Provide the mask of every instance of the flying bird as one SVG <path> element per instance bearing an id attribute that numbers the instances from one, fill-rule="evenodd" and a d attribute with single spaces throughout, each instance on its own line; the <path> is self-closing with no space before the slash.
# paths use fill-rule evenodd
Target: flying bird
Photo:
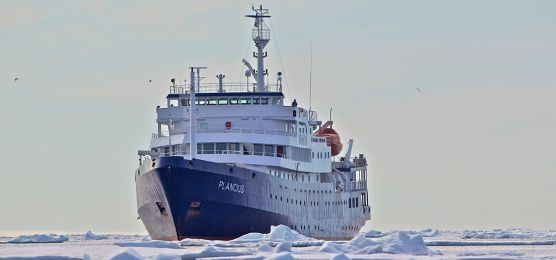
<path id="1" fill-rule="evenodd" d="M 151 80 L 147 81 L 150 83 L 153 81 Z"/>
<path id="2" fill-rule="evenodd" d="M 19 79 L 17 76 L 14 80 L 14 82 L 18 81 Z"/>
<path id="3" fill-rule="evenodd" d="M 422 91 L 420 88 L 416 88 L 416 89 L 420 94 Z"/>

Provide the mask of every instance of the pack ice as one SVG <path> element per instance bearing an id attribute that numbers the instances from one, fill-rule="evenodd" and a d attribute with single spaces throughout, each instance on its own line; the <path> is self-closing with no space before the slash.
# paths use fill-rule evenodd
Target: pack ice
<path id="1" fill-rule="evenodd" d="M 69 238 L 63 235 L 58 235 L 50 233 L 46 234 L 42 234 L 26 235 L 21 235 L 6 242 L 8 243 L 61 243 L 69 240 Z"/>

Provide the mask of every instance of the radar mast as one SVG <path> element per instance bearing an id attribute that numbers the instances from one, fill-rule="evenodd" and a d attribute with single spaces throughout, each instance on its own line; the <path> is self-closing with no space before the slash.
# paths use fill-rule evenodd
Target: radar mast
<path id="1" fill-rule="evenodd" d="M 255 18 L 254 27 L 252 33 L 252 38 L 257 48 L 257 53 L 253 53 L 253 57 L 257 59 L 257 70 L 254 76 L 257 83 L 256 92 L 262 92 L 266 90 L 264 77 L 267 73 L 264 67 L 264 60 L 267 56 L 267 52 L 263 52 L 264 48 L 270 40 L 270 30 L 263 21 L 263 18 L 270 18 L 268 9 L 263 9 L 262 5 L 260 5 L 259 9 L 252 7 L 253 11 L 256 13 L 252 15 L 246 15 L 246 17 Z"/>

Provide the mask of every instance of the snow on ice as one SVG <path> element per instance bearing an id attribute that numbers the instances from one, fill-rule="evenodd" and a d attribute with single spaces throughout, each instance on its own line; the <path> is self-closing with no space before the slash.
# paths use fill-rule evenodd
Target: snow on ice
<path id="1" fill-rule="evenodd" d="M 396 254 L 429 255 L 428 249 L 423 239 L 420 235 L 409 235 L 403 232 L 394 232 L 377 238 L 376 233 L 372 232 L 373 233 L 361 233 L 347 243 L 342 244 L 331 242 L 325 242 L 319 250 L 320 252 L 339 253 L 371 254 L 383 253 Z"/>
<path id="2" fill-rule="evenodd" d="M 100 235 L 93 234 L 92 231 L 87 231 L 83 237 L 84 240 L 103 240 L 108 239 L 108 236 Z"/>
<path id="3" fill-rule="evenodd" d="M 164 260 L 206 258 L 249 259 L 334 259 L 338 260 L 353 259 L 475 259 L 479 258 L 512 259 L 556 259 L 556 246 L 550 243 L 556 241 L 553 231 L 534 231 L 526 229 L 513 229 L 482 231 L 443 231 L 428 229 L 417 231 L 396 231 L 388 232 L 372 231 L 360 233 L 350 241 L 324 241 L 304 236 L 286 226 L 272 227 L 269 233 L 250 233 L 231 241 L 214 241 L 198 239 L 185 239 L 181 241 L 160 241 L 141 236 L 119 235 L 97 235 L 89 231 L 84 234 L 62 236 L 51 234 L 40 234 L 15 238 L 10 240 L 4 238 L 0 244 L 0 259 L 112 259 L 116 260 L 129 259 L 147 259 Z M 52 243 L 67 241 L 67 243 Z"/>
<path id="4" fill-rule="evenodd" d="M 180 243 L 171 241 L 152 240 L 149 238 L 144 238 L 139 241 L 121 242 L 117 242 L 113 244 L 123 247 L 143 247 L 162 248 L 181 249 Z"/>
<path id="5" fill-rule="evenodd" d="M 8 241 L 6 242 L 9 243 L 61 243 L 69 240 L 69 238 L 63 235 L 59 235 L 48 233 L 50 234 L 42 234 L 26 235 L 22 235 Z"/>
<path id="6" fill-rule="evenodd" d="M 250 233 L 230 241 L 230 243 L 238 244 L 245 243 L 270 242 L 274 245 L 283 242 L 290 242 L 292 246 L 300 247 L 301 246 L 320 246 L 324 241 L 311 238 L 304 236 L 296 231 L 291 229 L 287 226 L 283 225 L 279 225 L 277 226 L 271 226 L 270 233 L 266 234 L 258 233 Z"/>
<path id="7" fill-rule="evenodd" d="M 520 228 L 511 228 L 509 229 L 496 229 L 488 231 L 478 230 L 467 230 L 462 232 L 461 238 L 468 239 L 522 239 L 526 238 L 533 239 L 551 239 L 556 240 L 556 231 L 535 231 L 530 229 Z"/>

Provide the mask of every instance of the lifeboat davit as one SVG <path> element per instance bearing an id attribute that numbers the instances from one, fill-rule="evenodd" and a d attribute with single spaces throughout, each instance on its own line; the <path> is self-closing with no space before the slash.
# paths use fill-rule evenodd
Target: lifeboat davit
<path id="1" fill-rule="evenodd" d="M 333 129 L 330 127 L 328 127 L 321 130 L 317 133 L 316 132 L 316 136 L 327 137 L 328 141 L 327 143 L 331 148 L 331 152 L 332 156 L 336 156 L 337 155 L 341 152 L 343 145 L 341 142 L 339 134 Z"/>

